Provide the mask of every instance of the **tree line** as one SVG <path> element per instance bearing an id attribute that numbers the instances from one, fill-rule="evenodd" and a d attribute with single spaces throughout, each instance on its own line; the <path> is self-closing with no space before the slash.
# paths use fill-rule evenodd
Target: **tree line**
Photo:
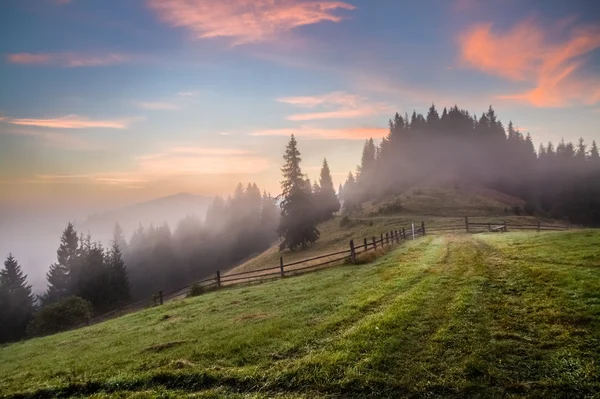
<path id="1" fill-rule="evenodd" d="M 556 146 L 550 142 L 536 151 L 530 134 L 523 135 L 510 121 L 506 129 L 491 106 L 479 117 L 455 106 L 449 109 L 444 108 L 440 116 L 435 105 L 431 105 L 426 116 L 413 112 L 412 116 L 396 114 L 389 122 L 389 133 L 378 146 L 371 138 L 365 142 L 360 163 L 355 172 L 351 172 L 340 190 L 346 212 L 358 209 L 363 201 L 401 193 L 412 186 L 434 181 L 461 182 L 488 187 L 523 199 L 527 202 L 524 212 L 568 220 L 573 223 L 594 226 L 600 225 L 600 158 L 596 141 L 587 146 L 582 138 L 575 144 L 562 141 Z"/>

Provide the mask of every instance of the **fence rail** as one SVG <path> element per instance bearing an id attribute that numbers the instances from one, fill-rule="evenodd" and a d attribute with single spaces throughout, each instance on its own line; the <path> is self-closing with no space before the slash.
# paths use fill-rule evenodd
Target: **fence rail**
<path id="1" fill-rule="evenodd" d="M 87 324 L 93 324 L 149 307 L 161 305 L 166 301 L 184 297 L 189 294 L 193 286 L 197 287 L 203 290 L 210 290 L 237 285 L 301 274 L 333 265 L 342 262 L 357 263 L 357 255 L 424 236 L 429 233 L 464 232 L 470 233 L 493 232 L 505 232 L 515 230 L 557 231 L 568 230 L 569 226 L 551 225 L 542 225 L 540 221 L 535 224 L 512 224 L 502 221 L 471 222 L 465 215 L 465 222 L 460 224 L 426 228 L 425 223 L 394 229 L 380 233 L 379 236 L 365 237 L 355 245 L 355 240 L 350 240 L 348 249 L 321 255 L 285 264 L 283 256 L 279 259 L 279 265 L 255 270 L 250 270 L 222 276 L 219 270 L 214 276 L 163 294 L 161 290 L 149 300 L 140 301 L 96 317 L 89 320 Z M 320 260 L 325 260 L 315 264 L 310 263 Z M 386 226 L 393 226 L 393 224 L 386 224 Z"/>

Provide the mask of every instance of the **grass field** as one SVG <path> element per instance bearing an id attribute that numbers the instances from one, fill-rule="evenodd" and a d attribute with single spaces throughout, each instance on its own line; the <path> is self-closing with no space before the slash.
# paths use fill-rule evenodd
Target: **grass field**
<path id="1" fill-rule="evenodd" d="M 573 231 L 556 233 L 523 233 L 431 236 L 405 243 L 371 264 L 358 266 L 346 265 L 301 276 L 244 287 L 231 288 L 172 303 L 78 330 L 0 347 L 0 392 L 7 397 L 232 397 L 269 397 L 302 398 L 325 397 L 567 397 L 594 397 L 600 388 L 600 231 Z"/>

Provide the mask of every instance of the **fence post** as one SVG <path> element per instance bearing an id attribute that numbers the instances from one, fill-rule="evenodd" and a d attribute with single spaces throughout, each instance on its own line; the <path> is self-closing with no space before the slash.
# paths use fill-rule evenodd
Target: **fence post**
<path id="1" fill-rule="evenodd" d="M 280 257 L 280 274 L 283 279 L 284 276 L 284 268 L 283 257 Z"/>
<path id="2" fill-rule="evenodd" d="M 406 233 L 405 228 L 402 228 L 402 235 L 404 240 L 406 240 Z"/>
<path id="3" fill-rule="evenodd" d="M 491 233 L 491 223 L 489 223 L 488 225 L 488 229 Z"/>
<path id="4" fill-rule="evenodd" d="M 537 224 L 537 231 L 540 232 L 541 228 L 540 229 L 541 225 L 540 227 L 540 222 L 538 219 Z"/>
<path id="5" fill-rule="evenodd" d="M 351 257 L 351 261 L 352 263 L 356 263 L 356 253 L 355 249 L 354 242 L 353 240 L 350 240 L 350 245 Z"/>
<path id="6" fill-rule="evenodd" d="M 220 271 L 217 271 L 216 274 L 216 278 L 217 288 L 220 288 L 221 284 L 221 282 Z"/>
<path id="7" fill-rule="evenodd" d="M 400 241 L 400 234 L 399 230 L 395 230 L 396 243 L 398 244 Z"/>
<path id="8" fill-rule="evenodd" d="M 368 239 L 364 238 L 364 251 L 367 251 L 368 249 L 368 245 L 367 240 Z"/>
<path id="9" fill-rule="evenodd" d="M 381 233 L 380 236 L 381 242 L 381 244 L 382 248 L 384 246 L 383 233 Z"/>
<path id="10" fill-rule="evenodd" d="M 372 239 L 373 245 L 373 249 L 377 249 L 377 245 L 375 236 L 374 235 Z"/>
<path id="11" fill-rule="evenodd" d="M 425 225 L 423 220 L 421 223 L 422 232 L 422 236 L 425 236 Z"/>
<path id="12" fill-rule="evenodd" d="M 415 237 L 415 227 L 413 222 L 412 224 L 412 238 L 414 241 Z"/>
<path id="13" fill-rule="evenodd" d="M 389 234 L 387 231 L 385 236 L 386 240 L 386 244 L 389 245 Z"/>
<path id="14" fill-rule="evenodd" d="M 159 304 L 162 305 L 164 304 L 163 295 L 163 291 L 161 290 L 159 290 Z"/>
<path id="15" fill-rule="evenodd" d="M 504 232 L 507 232 L 507 223 L 505 219 L 504 224 Z"/>
<path id="16" fill-rule="evenodd" d="M 465 216 L 465 220 L 466 232 L 469 233 L 469 225 L 468 216 Z"/>

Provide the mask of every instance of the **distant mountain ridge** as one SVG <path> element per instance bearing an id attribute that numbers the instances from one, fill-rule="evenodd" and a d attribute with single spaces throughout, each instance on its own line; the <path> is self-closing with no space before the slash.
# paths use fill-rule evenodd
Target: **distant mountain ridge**
<path id="1" fill-rule="evenodd" d="M 140 225 L 147 226 L 151 224 L 158 225 L 167 223 L 173 230 L 179 221 L 187 216 L 194 215 L 204 220 L 209 204 L 213 201 L 212 197 L 187 193 L 180 193 L 134 204 L 108 212 L 97 213 L 90 216 L 82 223 L 77 226 L 80 231 L 85 232 L 89 231 L 94 239 L 105 241 L 110 235 L 115 223 L 119 223 L 127 236 Z"/>

